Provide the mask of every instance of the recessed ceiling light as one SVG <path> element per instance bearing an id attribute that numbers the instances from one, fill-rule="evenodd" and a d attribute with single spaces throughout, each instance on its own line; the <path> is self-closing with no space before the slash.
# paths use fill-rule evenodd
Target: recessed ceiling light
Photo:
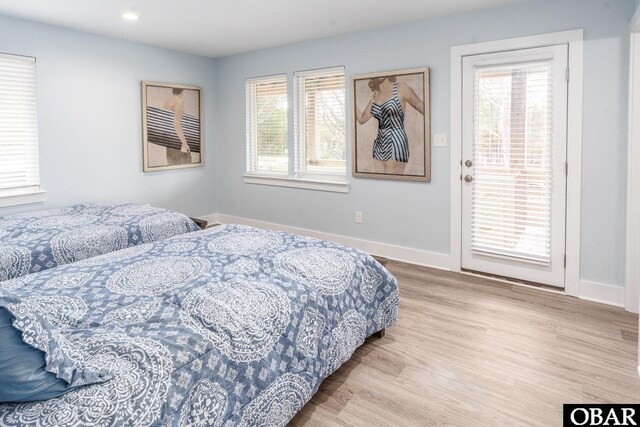
<path id="1" fill-rule="evenodd" d="M 136 21 L 140 18 L 139 17 L 136 13 L 132 12 L 126 12 L 121 15 L 123 19 L 130 21 Z"/>

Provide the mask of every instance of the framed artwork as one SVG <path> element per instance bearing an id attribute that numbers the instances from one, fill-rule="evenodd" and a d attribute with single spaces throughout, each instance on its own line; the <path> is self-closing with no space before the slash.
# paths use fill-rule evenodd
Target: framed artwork
<path id="1" fill-rule="evenodd" d="M 142 81 L 143 146 L 143 168 L 144 172 L 172 169 L 195 167 L 203 166 L 202 101 L 202 91 L 200 87 L 187 85 L 150 82 Z"/>
<path id="2" fill-rule="evenodd" d="M 431 177 L 429 78 L 429 67 L 356 75 L 352 76 L 353 148 L 353 176 L 358 177 L 429 182 Z"/>

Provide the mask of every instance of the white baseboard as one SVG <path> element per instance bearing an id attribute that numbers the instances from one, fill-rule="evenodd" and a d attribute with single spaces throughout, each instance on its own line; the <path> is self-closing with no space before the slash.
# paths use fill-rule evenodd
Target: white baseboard
<path id="1" fill-rule="evenodd" d="M 579 298 L 585 300 L 606 304 L 619 307 L 625 307 L 625 291 L 624 287 L 599 283 L 584 280 L 580 280 L 580 293 Z"/>
<path id="2" fill-rule="evenodd" d="M 213 214 L 203 215 L 196 217 L 198 218 L 207 221 L 208 225 L 210 225 L 218 223 L 218 214 L 216 213 Z"/>
<path id="3" fill-rule="evenodd" d="M 211 224 L 217 223 L 224 224 L 241 224 L 270 230 L 281 231 L 312 237 L 335 242 L 362 250 L 368 253 L 403 262 L 449 271 L 451 263 L 449 254 L 444 254 L 355 238 L 312 230 L 229 215 L 218 213 L 201 217 Z M 624 307 L 625 292 L 624 287 L 580 280 L 580 299 L 596 302 L 619 307 Z"/>
<path id="4" fill-rule="evenodd" d="M 291 233 L 317 238 L 334 242 L 359 249 L 368 253 L 390 259 L 423 266 L 444 270 L 449 270 L 450 263 L 448 254 L 444 254 L 394 245 L 327 233 L 301 228 L 288 226 L 218 213 L 202 217 L 210 223 L 233 224 L 241 224 L 266 229 Z"/>

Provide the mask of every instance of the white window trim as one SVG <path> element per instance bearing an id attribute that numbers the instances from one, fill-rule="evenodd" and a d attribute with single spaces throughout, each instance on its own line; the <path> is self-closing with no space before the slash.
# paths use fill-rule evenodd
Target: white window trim
<path id="1" fill-rule="evenodd" d="M 245 172 L 243 179 L 245 184 L 262 185 L 341 193 L 349 193 L 350 187 L 347 179 L 349 163 L 347 160 L 344 174 L 338 174 L 330 173 L 322 174 L 306 173 L 297 177 L 295 168 L 296 158 L 299 154 L 295 146 L 295 102 L 293 102 L 295 95 L 295 80 L 297 75 L 311 75 L 315 72 L 322 71 L 340 70 L 345 72 L 345 114 L 346 112 L 346 70 L 344 66 L 337 66 L 294 72 L 291 79 L 288 73 L 283 73 L 247 78 L 246 82 L 258 81 L 265 78 L 286 76 L 287 80 L 288 105 L 293 105 L 293 108 L 288 108 L 287 131 L 289 152 L 294 154 L 289 156 L 289 173 L 253 173 L 247 170 L 248 159 L 245 158 Z M 347 142 L 345 128 L 345 147 Z M 248 106 L 245 106 L 245 111 L 248 111 Z M 247 138 L 245 134 L 245 145 Z M 345 124 L 347 119 L 345 116 Z"/>
<path id="2" fill-rule="evenodd" d="M 0 191 L 0 208 L 21 205 L 39 203 L 44 202 L 46 196 L 46 192 L 43 188 L 37 187 L 30 187 L 10 189 Z"/>
<path id="3" fill-rule="evenodd" d="M 450 271 L 461 271 L 461 183 L 462 103 L 462 60 L 464 56 L 563 44 L 569 44 L 569 67 L 570 71 L 568 104 L 567 161 L 568 162 L 566 215 L 568 219 L 566 227 L 566 251 L 567 261 L 565 275 L 565 294 L 575 296 L 580 296 L 580 251 L 581 183 L 582 121 L 583 79 L 583 29 L 567 31 L 451 47 L 451 105 L 450 120 L 451 142 L 450 169 L 451 173 L 450 216 Z"/>
<path id="4" fill-rule="evenodd" d="M 249 135 L 246 133 L 250 131 L 248 126 L 245 126 L 245 173 L 248 175 L 263 176 L 267 177 L 288 176 L 288 171 L 291 169 L 290 160 L 288 164 L 287 172 L 283 172 L 275 171 L 259 173 L 255 171 L 250 171 L 248 166 L 251 158 L 251 163 L 253 163 L 253 158 L 257 156 L 257 146 L 253 146 L 253 140 L 255 136 L 252 133 L 252 144 L 251 149 L 246 145 Z M 290 90 L 290 80 L 287 73 L 280 73 L 270 75 L 248 78 L 245 81 L 245 91 L 246 89 L 246 84 L 274 79 L 283 78 L 287 81 L 287 145 L 289 151 L 291 149 L 289 141 L 289 125 L 291 108 L 288 107 L 291 103 L 289 94 Z M 255 93 L 251 92 L 251 105 L 245 105 L 245 115 L 251 106 L 251 131 L 253 131 L 256 125 L 255 100 Z M 248 119 L 246 116 L 245 119 L 248 124 Z M 245 94 L 245 100 L 248 98 Z M 251 155 L 248 151 L 251 150 Z"/>
<path id="5" fill-rule="evenodd" d="M 345 181 L 333 181 L 328 179 L 308 178 L 295 178 L 280 176 L 272 176 L 245 174 L 244 177 L 244 183 L 247 184 L 268 185 L 273 186 L 295 188 L 322 191 L 342 193 L 349 193 L 349 184 Z"/>
<path id="6" fill-rule="evenodd" d="M 39 203 L 44 202 L 47 192 L 38 185 L 33 185 L 26 187 L 20 187 L 0 189 L 0 208 Z M 23 55 L 0 53 L 0 57 L 6 57 L 12 59 L 20 59 L 26 62 L 36 63 L 36 57 Z M 40 169 L 39 161 L 37 169 L 39 175 Z"/>
<path id="7" fill-rule="evenodd" d="M 302 167 L 306 162 L 306 145 L 301 139 L 301 133 L 298 127 L 301 126 L 301 112 L 303 103 L 300 97 L 304 94 L 298 89 L 298 78 L 303 78 L 317 75 L 320 73 L 332 74 L 333 73 L 342 73 L 345 80 L 345 115 L 346 113 L 346 73 L 344 65 L 293 72 L 293 87 L 294 107 L 293 112 L 294 118 L 293 123 L 294 145 L 294 173 L 293 177 L 305 180 L 312 180 L 320 182 L 327 180 L 345 180 L 347 173 L 347 162 L 345 158 L 345 172 L 333 172 L 329 171 L 323 172 L 310 172 L 306 170 L 306 166 Z M 346 133 L 346 126 L 345 128 L 344 143 L 347 148 Z M 345 126 L 347 121 L 347 117 L 345 117 Z M 304 120 L 302 123 L 307 124 Z"/>

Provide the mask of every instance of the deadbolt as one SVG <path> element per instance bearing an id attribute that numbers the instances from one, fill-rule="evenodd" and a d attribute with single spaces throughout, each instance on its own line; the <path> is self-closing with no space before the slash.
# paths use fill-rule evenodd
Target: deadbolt
<path id="1" fill-rule="evenodd" d="M 465 182 L 469 182 L 468 183 L 473 181 L 473 176 L 471 175 L 466 175 L 464 178 Z"/>
<path id="2" fill-rule="evenodd" d="M 466 160 L 465 162 L 465 166 L 470 167 L 474 164 L 473 163 L 471 160 Z"/>

